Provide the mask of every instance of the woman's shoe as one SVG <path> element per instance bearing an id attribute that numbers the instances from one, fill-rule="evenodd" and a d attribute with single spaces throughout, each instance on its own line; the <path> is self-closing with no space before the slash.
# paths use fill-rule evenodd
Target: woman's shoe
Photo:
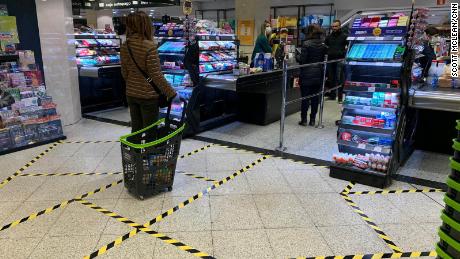
<path id="1" fill-rule="evenodd" d="M 307 126 L 308 125 L 306 120 L 304 121 L 300 121 L 298 124 L 301 126 Z"/>
<path id="2" fill-rule="evenodd" d="M 315 122 L 314 120 L 310 120 L 310 123 L 307 125 L 314 127 L 316 123 Z"/>

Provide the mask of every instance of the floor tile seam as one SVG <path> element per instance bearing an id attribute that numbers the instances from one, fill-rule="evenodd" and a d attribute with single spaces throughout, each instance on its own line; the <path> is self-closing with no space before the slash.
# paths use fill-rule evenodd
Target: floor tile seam
<path id="1" fill-rule="evenodd" d="M 332 253 L 332 254 L 336 254 L 336 253 L 333 248 L 332 244 L 330 244 L 323 233 L 321 231 L 318 226 L 314 225 L 314 227 L 318 233 L 319 233 L 321 238 Z"/>
<path id="2" fill-rule="evenodd" d="M 272 243 L 271 245 L 270 239 L 266 230 L 265 229 L 265 225 L 261 215 L 260 210 L 257 205 L 257 203 L 253 195 L 251 195 L 251 198 L 253 202 L 257 212 L 257 214 L 261 223 L 264 228 L 264 233 L 269 245 L 270 245 L 270 249 L 273 256 L 274 259 L 276 255 L 274 248 Z"/>
<path id="3" fill-rule="evenodd" d="M 212 234 L 212 226 L 213 222 L 212 217 L 212 213 L 211 198 L 209 193 L 208 192 L 209 199 L 208 197 L 209 214 L 209 220 L 211 227 L 211 232 L 210 230 L 211 236 L 211 240 L 212 252 L 212 256 L 216 257 L 215 256 L 215 253 L 214 238 Z"/>
<path id="4" fill-rule="evenodd" d="M 415 221 L 416 222 L 417 222 L 414 217 L 410 216 L 412 215 L 407 214 L 405 210 L 400 209 L 400 207 L 394 202 L 390 199 L 387 200 L 393 205 L 393 207 L 397 209 L 403 214 L 407 217 Z M 434 203 L 439 204 L 439 203 L 435 202 L 433 199 Z M 441 211 L 442 209 L 443 208 L 438 209 Z M 444 207 L 444 205 L 440 205 L 443 207 Z"/>

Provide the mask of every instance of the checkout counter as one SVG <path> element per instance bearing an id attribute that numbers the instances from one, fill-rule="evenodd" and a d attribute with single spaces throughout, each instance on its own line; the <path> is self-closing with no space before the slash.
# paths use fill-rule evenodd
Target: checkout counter
<path id="1" fill-rule="evenodd" d="M 429 86 L 424 86 L 414 85 L 410 91 L 409 100 L 409 106 L 414 110 L 414 114 L 417 118 L 417 122 L 415 138 L 416 148 L 429 151 L 451 154 L 452 139 L 456 136 L 455 127 L 455 121 L 460 118 L 460 89 L 444 88 L 433 88 Z"/>

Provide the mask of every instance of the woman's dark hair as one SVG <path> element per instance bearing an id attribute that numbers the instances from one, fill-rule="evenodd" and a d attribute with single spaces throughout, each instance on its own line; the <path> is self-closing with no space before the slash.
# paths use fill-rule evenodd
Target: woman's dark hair
<path id="1" fill-rule="evenodd" d="M 142 40 L 153 40 L 153 28 L 152 23 L 150 18 L 146 13 L 141 11 L 137 11 L 128 15 L 126 22 L 127 30 L 127 38 L 131 37 L 133 34 L 137 34 L 141 36 Z"/>
<path id="2" fill-rule="evenodd" d="M 309 39 L 321 39 L 324 33 L 323 29 L 317 24 L 310 24 L 304 31 L 305 35 L 306 33 L 306 38 Z"/>

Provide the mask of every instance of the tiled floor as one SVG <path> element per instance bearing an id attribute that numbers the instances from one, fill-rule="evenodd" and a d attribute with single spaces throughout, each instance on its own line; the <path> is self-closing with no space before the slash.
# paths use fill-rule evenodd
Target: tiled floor
<path id="1" fill-rule="evenodd" d="M 18 176 L 0 188 L 0 230 L 0 258 L 82 258 L 89 255 L 105 258 L 190 258 L 208 255 L 217 258 L 281 258 L 388 253 L 393 252 L 384 241 L 349 205 L 339 194 L 348 183 L 328 177 L 328 169 L 274 157 L 269 157 L 246 171 L 241 170 L 264 156 L 243 150 L 236 150 L 213 144 L 209 148 L 178 160 L 177 170 L 217 180 L 226 179 L 219 184 L 176 173 L 173 190 L 141 201 L 129 194 L 121 183 L 93 194 L 92 191 L 122 179 L 122 174 L 66 176 Z M 437 241 L 436 228 L 441 225 L 442 193 L 406 193 L 404 194 L 348 195 L 404 252 L 431 251 Z M 61 144 L 22 173 L 101 173 L 122 171 L 119 142 L 99 144 Z M 90 140 L 114 140 L 128 132 L 129 128 L 82 119 L 78 124 L 64 128 L 69 141 Z M 47 147 L 42 146 L 17 153 L 1 156 L 0 181 L 11 175 Z M 149 227 L 150 234 L 161 233 L 160 239 L 143 232 L 133 235 L 134 228 L 115 219 L 115 215 L 102 209 L 113 212 L 141 225 L 155 218 L 157 222 Z M 211 144 L 193 140 L 183 140 L 180 154 L 185 154 Z M 87 201 L 103 208 L 91 208 L 71 199 L 89 192 Z M 390 189 L 425 188 L 396 181 Z M 368 186 L 356 185 L 351 191 L 377 190 Z M 228 177 L 237 172 L 235 179 Z"/>

